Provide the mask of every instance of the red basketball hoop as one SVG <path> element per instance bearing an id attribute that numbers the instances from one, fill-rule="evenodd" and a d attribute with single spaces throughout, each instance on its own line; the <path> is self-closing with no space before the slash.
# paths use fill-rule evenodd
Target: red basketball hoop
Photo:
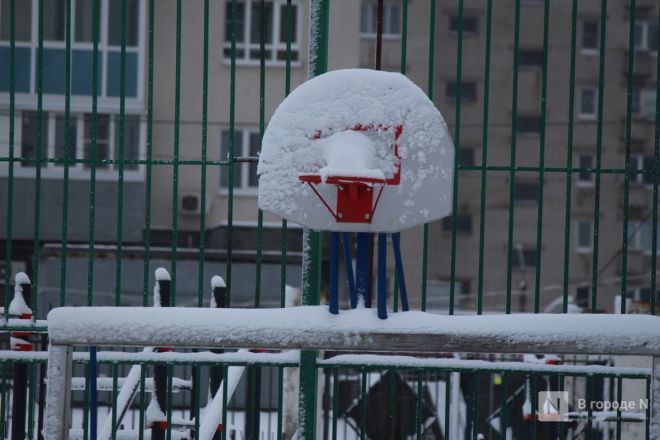
<path id="1" fill-rule="evenodd" d="M 370 124 L 366 125 L 358 124 L 348 129 L 356 131 L 382 131 L 387 132 L 394 129 L 394 145 L 395 171 L 392 177 L 386 178 L 344 175 L 335 175 L 329 176 L 324 180 L 320 174 L 316 173 L 299 174 L 299 180 L 308 184 L 329 212 L 338 223 L 371 223 L 385 186 L 395 186 L 400 184 L 401 176 L 401 162 L 398 149 L 398 142 L 403 130 L 403 125 L 389 126 L 378 124 Z M 319 184 L 335 185 L 337 189 L 337 197 L 336 210 L 332 209 L 329 204 L 316 188 Z M 321 132 L 317 131 L 314 136 L 315 140 L 321 138 Z M 379 187 L 377 196 L 374 203 L 374 188 Z"/>

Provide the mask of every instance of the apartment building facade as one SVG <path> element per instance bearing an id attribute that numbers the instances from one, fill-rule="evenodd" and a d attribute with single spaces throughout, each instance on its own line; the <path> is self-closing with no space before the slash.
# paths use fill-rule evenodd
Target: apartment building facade
<path id="1" fill-rule="evenodd" d="M 459 167 L 455 254 L 456 306 L 474 312 L 480 294 L 485 310 L 503 310 L 510 289 L 512 311 L 532 310 L 538 285 L 541 311 L 559 309 L 567 276 L 568 293 L 580 307 L 591 307 L 594 249 L 594 216 L 597 144 L 600 136 L 601 168 L 613 170 L 625 167 L 625 144 L 629 9 L 622 3 L 608 5 L 605 46 L 601 48 L 600 4 L 582 1 L 577 8 L 573 125 L 569 124 L 572 8 L 570 2 L 552 3 L 549 19 L 545 120 L 542 116 L 544 1 L 521 0 L 516 100 L 513 104 L 514 0 L 492 7 L 489 72 L 485 70 L 487 11 L 483 1 L 464 0 L 460 78 L 458 72 L 459 2 L 437 3 L 431 32 L 430 2 L 407 1 L 406 61 L 402 66 L 403 2 L 385 1 L 382 69 L 404 72 L 431 96 L 455 135 Z M 201 227 L 212 271 L 223 273 L 229 241 L 243 282 L 253 277 L 258 242 L 269 269 L 262 273 L 264 286 L 279 285 L 279 254 L 283 241 L 280 218 L 263 213 L 263 234 L 257 233 L 256 166 L 261 122 L 266 123 L 286 92 L 287 1 L 265 1 L 265 83 L 260 84 L 260 1 L 237 1 L 235 81 L 231 87 L 231 1 L 209 2 L 207 113 L 204 109 L 204 1 L 182 1 L 180 65 L 177 90 L 177 3 L 173 0 L 158 1 L 154 10 L 153 111 L 150 151 L 147 147 L 148 47 L 147 1 L 128 0 L 124 150 L 122 242 L 136 247 L 127 258 L 125 285 L 141 285 L 140 260 L 147 230 L 159 261 L 167 266 L 173 244 L 185 251 L 178 279 L 194 292 Z M 613 311 L 615 296 L 621 291 L 624 212 L 628 212 L 627 290 L 632 300 L 647 300 L 650 293 L 652 173 L 630 174 L 628 208 L 623 207 L 624 179 L 622 172 L 607 172 L 600 175 L 597 309 Z M 119 106 L 119 16 L 116 1 L 100 0 L 97 160 L 105 161 L 96 170 L 97 201 L 94 240 L 111 246 L 117 240 Z M 49 217 L 40 223 L 41 239 L 56 246 L 62 232 L 65 38 L 63 1 L 46 2 L 43 62 L 48 75 L 43 80 L 42 156 L 50 158 L 41 170 L 41 211 Z M 89 240 L 90 174 L 92 67 L 92 12 L 87 2 L 72 1 L 71 158 L 83 159 L 70 165 L 69 208 L 69 240 L 83 245 Z M 657 65 L 658 6 L 652 1 L 638 0 L 635 17 L 630 169 L 650 170 L 653 166 Z M 36 157 L 38 62 L 38 1 L 17 2 L 16 84 L 15 156 Z M 375 0 L 330 2 L 329 69 L 375 66 Z M 430 223 L 426 290 L 430 309 L 447 310 L 451 268 L 451 219 Z M 308 3 L 292 1 L 290 89 L 307 79 Z M 403 232 L 406 274 L 414 302 L 418 302 L 423 270 L 422 228 Z M 14 212 L 13 239 L 26 241 L 21 259 L 30 264 L 35 206 L 25 202 Z M 36 168 L 30 160 L 14 165 L 14 200 L 34 200 Z M 286 242 L 291 258 L 287 279 L 298 284 L 302 229 L 290 224 Z M 2 156 L 8 156 L 8 73 L 0 77 Z M 0 64 L 8 65 L 8 0 L 2 0 Z M 234 156 L 247 158 L 234 165 L 233 197 L 230 204 L 227 162 L 231 122 L 234 126 Z M 149 216 L 146 211 L 147 167 L 129 160 L 146 158 L 149 150 L 156 165 L 152 166 Z M 598 120 L 600 51 L 605 51 L 602 124 Z M 480 284 L 481 189 L 485 187 L 482 280 Z M 509 193 L 513 193 L 513 233 L 509 239 Z M 574 169 L 568 183 L 572 203 L 565 205 L 569 158 Z M 484 137 L 484 98 L 488 86 L 488 131 Z M 456 126 L 458 89 L 460 93 L 460 126 Z M 539 182 L 543 189 L 542 211 L 538 211 Z M 8 162 L 2 162 L 0 172 L 6 183 Z M 540 254 L 540 279 L 536 282 L 536 255 Z M 54 272 L 60 256 L 53 250 L 51 263 Z M 541 144 L 545 173 L 539 173 Z M 512 186 L 509 166 L 517 167 Z M 482 182 L 481 163 L 489 167 Z M 511 247 L 511 276 L 506 266 Z M 3 216 L 0 230 L 7 230 Z"/>

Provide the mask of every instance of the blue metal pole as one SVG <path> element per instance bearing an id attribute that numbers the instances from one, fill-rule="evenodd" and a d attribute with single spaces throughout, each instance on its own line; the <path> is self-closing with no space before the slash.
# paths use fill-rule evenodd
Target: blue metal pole
<path id="1" fill-rule="evenodd" d="M 356 277 L 357 296 L 362 296 L 362 300 L 364 305 L 368 303 L 369 273 L 370 233 L 357 233 Z"/>
<path id="2" fill-rule="evenodd" d="M 335 314 L 339 314 L 338 287 L 338 247 L 339 237 L 337 232 L 331 232 L 329 239 L 330 243 L 329 256 L 330 259 L 329 264 L 329 305 L 330 313 Z"/>
<path id="3" fill-rule="evenodd" d="M 378 317 L 381 319 L 387 319 L 387 282 L 386 278 L 387 272 L 387 233 L 379 233 L 378 236 L 378 284 L 377 303 Z"/>
<path id="4" fill-rule="evenodd" d="M 409 309 L 408 299 L 402 260 L 400 246 L 400 233 L 398 232 L 393 234 L 392 235 L 392 239 L 395 262 L 395 268 L 399 285 L 400 296 L 401 298 L 402 311 L 408 311 Z"/>
<path id="5" fill-rule="evenodd" d="M 348 232 L 343 232 L 342 236 L 344 255 L 346 270 L 347 280 L 349 292 L 350 308 L 353 309 L 357 307 L 357 293 L 355 283 L 355 274 L 354 276 L 352 257 L 350 247 L 350 238 Z"/>
<path id="6" fill-rule="evenodd" d="M 89 436 L 90 440 L 97 440 L 97 422 L 98 418 L 97 401 L 97 347 L 92 345 L 89 349 L 90 362 L 89 360 L 89 409 L 90 413 L 89 418 Z"/>

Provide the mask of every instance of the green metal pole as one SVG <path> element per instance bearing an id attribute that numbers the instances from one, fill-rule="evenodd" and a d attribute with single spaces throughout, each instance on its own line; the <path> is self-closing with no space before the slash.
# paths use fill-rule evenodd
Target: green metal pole
<path id="1" fill-rule="evenodd" d="M 314 440 L 316 427 L 316 408 L 317 392 L 316 351 L 302 351 L 300 361 L 299 410 L 299 416 L 298 439 Z M 327 71 L 328 24 L 329 0 L 311 0 L 310 4 L 309 45 L 309 77 L 313 78 Z M 303 239 L 303 278 L 302 305 L 319 305 L 321 265 L 321 233 L 307 229 L 305 229 Z"/>

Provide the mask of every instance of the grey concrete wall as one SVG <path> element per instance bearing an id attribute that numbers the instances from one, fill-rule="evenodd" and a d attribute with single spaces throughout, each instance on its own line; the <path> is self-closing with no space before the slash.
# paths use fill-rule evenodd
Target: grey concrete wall
<path id="1" fill-rule="evenodd" d="M 54 241 L 62 240 L 63 179 L 43 179 L 41 185 L 39 233 L 41 240 Z M 99 242 L 116 242 L 118 212 L 117 208 L 118 186 L 117 181 L 97 181 L 95 191 L 95 239 Z M 13 210 L 12 239 L 34 240 L 35 192 L 35 179 L 16 177 L 13 183 Z M 90 181 L 70 180 L 68 198 L 68 241 L 87 241 L 89 236 L 90 192 Z M 122 226 L 124 242 L 138 242 L 142 240 L 145 211 L 145 194 L 143 182 L 124 182 L 123 215 Z M 7 178 L 0 178 L 0 206 L 8 207 Z M 4 213 L 0 218 L 0 238 L 6 238 L 6 226 L 7 218 Z"/>

